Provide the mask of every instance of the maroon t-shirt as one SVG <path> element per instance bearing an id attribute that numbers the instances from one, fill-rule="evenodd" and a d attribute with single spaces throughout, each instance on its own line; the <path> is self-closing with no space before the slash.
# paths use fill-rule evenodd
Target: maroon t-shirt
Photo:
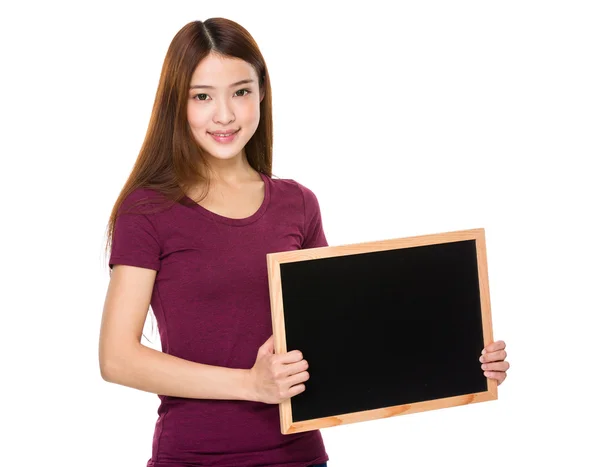
<path id="1" fill-rule="evenodd" d="M 151 189 L 138 189 L 125 200 L 116 221 L 109 265 L 132 265 L 158 270 L 151 298 L 151 306 L 156 317 L 163 352 L 195 362 L 232 368 L 250 369 L 255 364 L 258 348 L 272 335 L 272 327 L 266 258 L 267 253 L 327 246 L 317 199 L 312 191 L 292 179 L 273 179 L 261 173 L 265 186 L 264 201 L 258 210 L 248 218 L 234 219 L 218 215 L 197 204 L 174 204 L 155 213 L 124 213 L 133 203 L 143 198 L 164 199 Z M 302 467 L 326 462 L 328 458 L 319 430 L 287 435 L 280 434 L 279 405 L 247 401 L 192 399 L 159 395 L 160 402 L 149 467 L 182 467 L 197 466 L 244 467 L 257 466 Z"/>

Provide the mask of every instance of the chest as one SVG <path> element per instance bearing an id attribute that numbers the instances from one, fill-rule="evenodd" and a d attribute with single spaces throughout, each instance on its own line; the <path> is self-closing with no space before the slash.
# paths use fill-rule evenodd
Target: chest
<path id="1" fill-rule="evenodd" d="M 213 190 L 202 200 L 198 204 L 204 208 L 216 214 L 226 217 L 236 219 L 243 219 L 251 216 L 259 209 L 263 202 L 264 198 L 264 186 L 259 184 L 237 190 L 218 188 Z"/>

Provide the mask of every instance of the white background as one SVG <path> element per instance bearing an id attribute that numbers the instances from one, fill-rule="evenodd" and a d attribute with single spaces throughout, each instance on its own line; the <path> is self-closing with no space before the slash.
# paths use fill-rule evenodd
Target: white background
<path id="1" fill-rule="evenodd" d="M 3 276 L 2 285 L 2 466 L 144 466 L 150 455 L 158 397 L 101 380 L 96 348 L 102 308 L 109 276 L 103 253 L 105 227 L 113 204 L 137 156 L 146 129 L 164 55 L 174 34 L 189 21 L 221 15 L 239 22 L 253 34 L 265 56 L 273 84 L 275 135 L 274 174 L 295 179 L 314 190 L 319 200 L 330 246 L 482 227 L 486 233 L 494 338 L 506 340 L 511 370 L 495 401 L 321 430 L 333 467 L 404 466 L 597 465 L 598 375 L 599 249 L 597 160 L 600 153 L 600 10 L 596 1 L 546 1 L 294 2 L 245 1 L 237 2 L 20 2 L 1 6 L 1 160 Z M 149 319 L 144 333 L 158 345 Z"/>

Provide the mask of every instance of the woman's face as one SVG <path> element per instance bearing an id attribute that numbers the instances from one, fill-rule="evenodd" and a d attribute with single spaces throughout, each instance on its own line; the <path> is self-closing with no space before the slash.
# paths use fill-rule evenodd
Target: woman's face
<path id="1" fill-rule="evenodd" d="M 224 160 L 237 157 L 257 129 L 260 118 L 260 97 L 258 77 L 253 67 L 248 63 L 240 59 L 226 58 L 211 53 L 199 63 L 191 78 L 187 109 L 188 121 L 192 132 L 199 145 L 213 157 Z"/>

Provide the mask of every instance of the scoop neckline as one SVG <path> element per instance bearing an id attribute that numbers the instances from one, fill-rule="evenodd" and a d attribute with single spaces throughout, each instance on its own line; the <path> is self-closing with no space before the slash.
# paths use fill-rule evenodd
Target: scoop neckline
<path id="1" fill-rule="evenodd" d="M 244 218 L 232 218 L 220 215 L 205 208 L 190 198 L 186 194 L 184 197 L 191 205 L 190 207 L 204 216 L 212 220 L 225 224 L 235 226 L 242 226 L 250 224 L 261 218 L 267 208 L 270 201 L 270 188 L 269 179 L 267 175 L 261 172 L 258 172 L 264 183 L 264 195 L 262 203 L 254 213 L 248 217 Z"/>

